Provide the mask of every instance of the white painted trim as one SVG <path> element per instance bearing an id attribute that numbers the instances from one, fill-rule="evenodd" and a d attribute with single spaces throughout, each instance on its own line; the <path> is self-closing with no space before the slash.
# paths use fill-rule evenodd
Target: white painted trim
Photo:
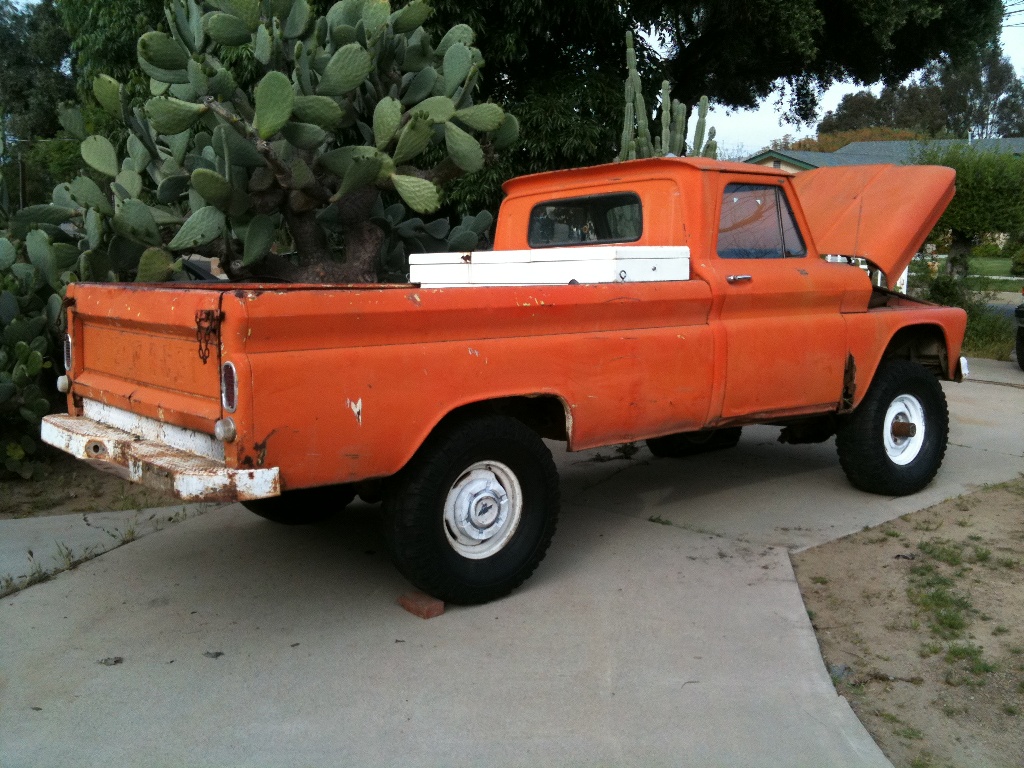
<path id="1" fill-rule="evenodd" d="M 182 451 L 222 462 L 225 456 L 224 444 L 211 435 L 183 428 L 133 413 L 86 398 L 83 403 L 83 416 L 98 423 L 113 427 L 146 440 L 167 445 Z"/>
<path id="2" fill-rule="evenodd" d="M 97 422 L 89 418 L 64 415 L 50 415 L 43 419 L 41 434 L 43 441 L 81 459 L 100 464 L 126 475 L 128 479 L 168 491 L 185 501 L 240 501 L 277 496 L 281 492 L 279 468 L 241 469 L 227 468 L 223 462 L 182 450 L 157 441 L 145 439 L 115 427 Z"/>
<path id="3" fill-rule="evenodd" d="M 627 282 L 680 281 L 690 279 L 690 252 L 687 246 L 582 246 L 506 251 L 410 254 L 410 281 L 426 288 L 463 286 L 508 286 L 586 284 Z"/>

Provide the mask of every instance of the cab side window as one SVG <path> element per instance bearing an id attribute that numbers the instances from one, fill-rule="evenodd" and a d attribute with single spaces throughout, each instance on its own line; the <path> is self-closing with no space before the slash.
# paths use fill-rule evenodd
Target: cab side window
<path id="1" fill-rule="evenodd" d="M 535 206 L 531 211 L 528 234 L 528 243 L 531 248 L 545 247 L 634 242 L 641 239 L 643 220 L 640 197 L 634 193 L 616 193 L 546 202 Z"/>
<path id="2" fill-rule="evenodd" d="M 733 259 L 779 259 L 789 257 L 802 257 L 806 255 L 806 249 L 787 199 L 782 189 L 772 185 L 741 184 L 734 183 L 726 185 L 723 196 L 717 245 L 718 257 Z"/>

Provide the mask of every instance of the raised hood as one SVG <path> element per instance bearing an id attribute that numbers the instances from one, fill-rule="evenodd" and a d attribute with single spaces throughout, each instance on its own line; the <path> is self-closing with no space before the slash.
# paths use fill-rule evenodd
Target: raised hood
<path id="1" fill-rule="evenodd" d="M 947 167 L 925 166 L 864 165 L 820 168 L 799 173 L 792 180 L 818 252 L 864 258 L 879 268 L 892 286 L 921 247 L 954 195 L 955 171 Z"/>

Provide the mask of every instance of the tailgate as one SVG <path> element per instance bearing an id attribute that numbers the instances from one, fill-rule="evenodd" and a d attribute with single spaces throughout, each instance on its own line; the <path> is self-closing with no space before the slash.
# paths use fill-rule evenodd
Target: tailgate
<path id="1" fill-rule="evenodd" d="M 77 402 L 92 400 L 166 423 L 209 433 L 221 413 L 219 372 L 220 344 L 221 290 L 198 288 L 84 284 L 70 286 L 69 334 L 72 340 L 72 392 Z"/>

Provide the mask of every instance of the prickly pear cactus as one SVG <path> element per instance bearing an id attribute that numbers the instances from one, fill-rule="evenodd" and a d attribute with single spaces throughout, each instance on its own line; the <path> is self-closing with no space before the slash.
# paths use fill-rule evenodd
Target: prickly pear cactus
<path id="1" fill-rule="evenodd" d="M 648 112 L 642 93 L 632 32 L 627 32 L 627 78 L 625 84 L 625 99 L 624 124 L 618 161 L 655 157 L 692 155 L 711 158 L 717 158 L 716 132 L 713 127 L 707 130 L 705 139 L 706 123 L 709 101 L 704 95 L 695 107 L 698 119 L 695 127 L 693 145 L 688 148 L 685 140 L 687 131 L 688 117 L 686 106 L 677 100 L 671 99 L 669 82 L 663 80 L 661 90 L 661 134 L 652 139 L 648 118 Z"/>
<path id="2" fill-rule="evenodd" d="M 306 0 L 171 0 L 165 10 L 167 29 L 145 33 L 138 41 L 138 65 L 149 76 L 152 96 L 141 106 L 130 104 L 125 88 L 107 75 L 94 80 L 94 95 L 101 106 L 124 122 L 129 135 L 123 148 L 102 136 L 86 136 L 81 116 L 68 113 L 64 128 L 81 136 L 81 154 L 90 171 L 55 191 L 53 204 L 28 213 L 24 220 L 51 241 L 76 250 L 61 253 L 75 279 L 166 280 L 180 273 L 182 258 L 194 253 L 218 257 L 228 275 L 239 280 L 264 277 L 309 282 L 372 282 L 385 277 L 403 279 L 406 252 L 446 242 L 450 233 L 469 248 L 476 217 L 457 227 L 408 217 L 438 210 L 444 184 L 480 169 L 518 134 L 518 122 L 493 103 L 474 104 L 473 95 L 484 62 L 470 27 L 458 24 L 435 42 L 422 26 L 432 11 L 424 0 L 393 9 L 387 0 L 343 0 L 316 18 Z M 225 61 L 224 50 L 245 45 L 262 71 L 254 87 L 245 91 Z"/>

